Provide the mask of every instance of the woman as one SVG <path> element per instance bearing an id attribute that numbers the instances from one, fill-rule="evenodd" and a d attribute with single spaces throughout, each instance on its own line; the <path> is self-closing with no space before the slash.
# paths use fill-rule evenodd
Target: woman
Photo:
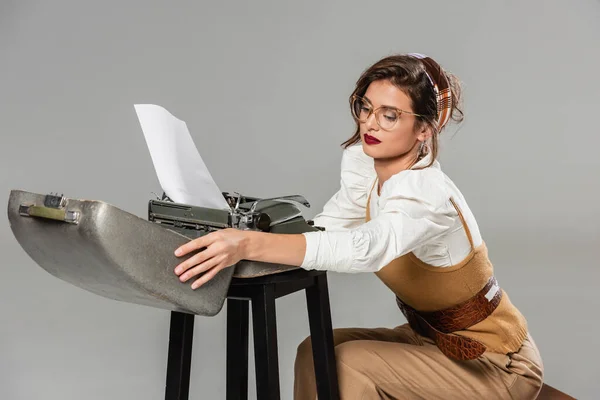
<path id="1" fill-rule="evenodd" d="M 438 136 L 450 119 L 461 121 L 463 112 L 458 108 L 460 91 L 457 78 L 445 72 L 432 58 L 419 54 L 406 54 L 383 58 L 365 71 L 359 79 L 350 98 L 351 111 L 357 123 L 356 133 L 346 142 L 342 160 L 341 187 L 313 220 L 326 230 L 295 235 L 274 234 L 233 229 L 221 230 L 192 241 L 177 250 L 175 255 L 182 256 L 205 246 L 207 248 L 177 266 L 175 272 L 183 282 L 193 279 L 192 287 L 196 288 L 210 279 L 220 270 L 245 259 L 294 265 L 307 269 L 323 269 L 340 272 L 373 272 L 394 293 L 398 306 L 409 322 L 394 328 L 362 329 L 334 329 L 334 338 L 341 396 L 345 399 L 398 398 L 452 399 L 457 398 L 534 399 L 542 386 L 543 366 L 539 352 L 527 329 L 526 321 L 497 282 L 475 219 L 460 191 L 442 171 L 437 160 Z M 316 391 L 310 337 L 299 346 L 295 366 L 295 399 L 315 399 Z M 207 270 L 201 278 L 193 278 Z"/>

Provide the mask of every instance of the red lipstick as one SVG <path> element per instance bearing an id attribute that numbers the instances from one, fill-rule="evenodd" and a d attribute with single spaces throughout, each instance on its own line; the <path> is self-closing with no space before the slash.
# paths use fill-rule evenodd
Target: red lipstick
<path id="1" fill-rule="evenodd" d="M 363 138 L 366 144 L 367 143 L 369 145 L 374 145 L 380 143 L 381 143 L 381 141 L 372 136 L 369 135 L 365 133 Z"/>

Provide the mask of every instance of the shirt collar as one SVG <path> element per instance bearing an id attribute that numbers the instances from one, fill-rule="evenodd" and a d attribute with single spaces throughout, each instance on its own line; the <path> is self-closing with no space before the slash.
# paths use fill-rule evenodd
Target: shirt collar
<path id="1" fill-rule="evenodd" d="M 432 158 L 432 154 L 428 153 L 420 160 L 413 165 L 409 170 L 410 170 L 427 166 Z M 379 181 L 379 179 L 376 174 L 374 168 L 373 171 L 375 177 L 374 182 L 371 188 L 370 195 L 374 192 L 375 196 L 379 197 L 378 190 L 376 189 Z M 434 161 L 429 168 L 441 169 L 440 164 L 438 160 L 434 160 Z M 385 187 L 385 181 L 383 185 Z M 383 193 L 383 186 L 382 191 Z"/>
<path id="2" fill-rule="evenodd" d="M 421 168 L 426 166 L 431 162 L 432 156 L 431 152 L 429 152 L 422 158 L 413 165 L 410 169 L 412 169 Z M 434 168 L 438 168 L 438 170 L 440 166 L 438 161 L 436 160 L 432 163 L 431 167 Z"/>

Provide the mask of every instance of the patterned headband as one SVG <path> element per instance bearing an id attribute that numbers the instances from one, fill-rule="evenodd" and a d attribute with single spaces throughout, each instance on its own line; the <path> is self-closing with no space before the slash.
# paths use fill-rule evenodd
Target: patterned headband
<path id="1" fill-rule="evenodd" d="M 441 69 L 438 63 L 428 56 L 418 53 L 410 53 L 407 55 L 420 59 L 424 66 L 428 77 L 434 89 L 437 101 L 438 121 L 438 131 L 440 131 L 446 124 L 450 118 L 453 99 L 449 81 L 446 75 Z"/>

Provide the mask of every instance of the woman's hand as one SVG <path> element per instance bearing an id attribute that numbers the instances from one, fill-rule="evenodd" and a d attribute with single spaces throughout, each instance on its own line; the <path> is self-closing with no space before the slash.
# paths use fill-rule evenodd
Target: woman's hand
<path id="1" fill-rule="evenodd" d="M 221 270 L 237 263 L 241 260 L 250 260 L 262 262 L 298 266 L 302 265 L 306 249 L 306 242 L 303 234 L 278 234 L 254 231 L 245 231 L 233 228 L 218 230 L 184 244 L 175 251 L 175 255 L 180 257 L 200 249 L 205 249 L 179 264 L 174 270 L 183 283 L 205 271 L 204 275 L 192 282 L 192 289 L 196 289 L 211 279 Z"/>
<path id="2" fill-rule="evenodd" d="M 232 228 L 228 228 L 213 232 L 184 244 L 175 251 L 175 255 L 180 257 L 199 249 L 204 249 L 180 264 L 175 269 L 175 274 L 179 276 L 180 280 L 184 282 L 206 271 L 204 275 L 197 279 L 192 284 L 192 289 L 196 289 L 214 277 L 222 269 L 229 267 L 246 258 L 246 253 L 248 237 L 248 232 Z"/>

